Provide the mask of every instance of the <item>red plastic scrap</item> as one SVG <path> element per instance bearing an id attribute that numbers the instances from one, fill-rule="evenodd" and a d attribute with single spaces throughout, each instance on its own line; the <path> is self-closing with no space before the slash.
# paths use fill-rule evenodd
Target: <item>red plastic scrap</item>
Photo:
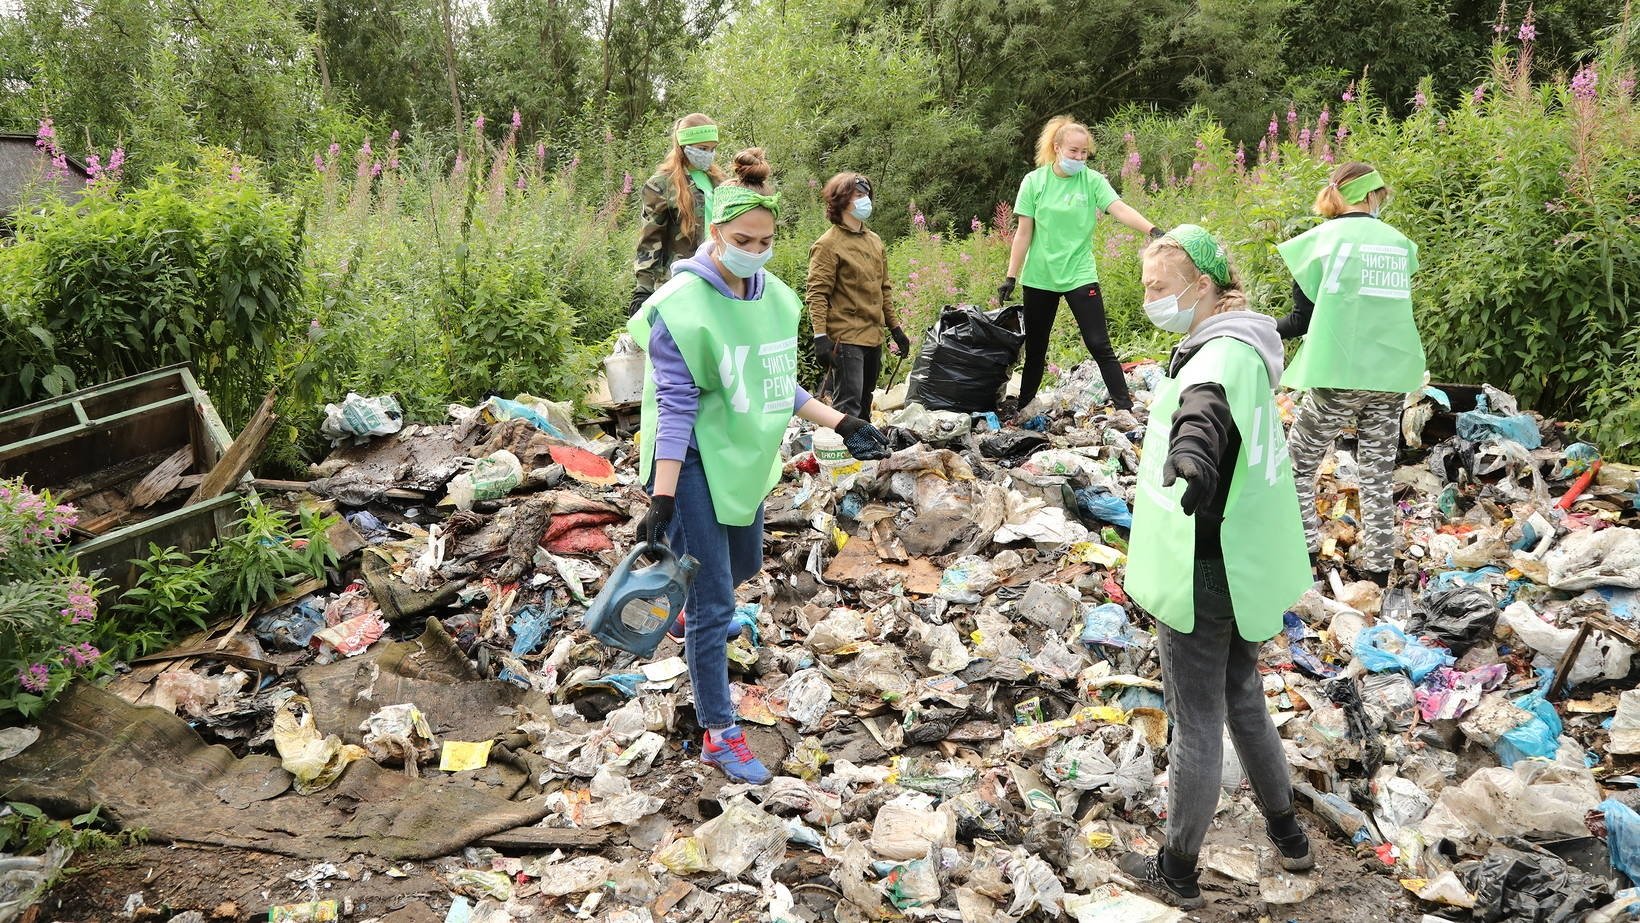
<path id="1" fill-rule="evenodd" d="M 1109 601 L 1124 606 L 1128 601 L 1122 586 L 1118 583 L 1113 575 L 1107 575 L 1103 582 L 1103 588 Z"/>
<path id="2" fill-rule="evenodd" d="M 567 474 L 578 481 L 600 486 L 607 486 L 615 483 L 616 478 L 612 464 L 609 460 L 582 449 L 571 446 L 552 446 L 549 451 L 553 462 L 563 465 Z"/>
<path id="3" fill-rule="evenodd" d="M 602 527 L 619 521 L 623 518 L 620 514 L 611 512 L 580 512 L 554 515 L 539 545 L 556 554 L 586 554 L 613 549 L 614 544 Z"/>

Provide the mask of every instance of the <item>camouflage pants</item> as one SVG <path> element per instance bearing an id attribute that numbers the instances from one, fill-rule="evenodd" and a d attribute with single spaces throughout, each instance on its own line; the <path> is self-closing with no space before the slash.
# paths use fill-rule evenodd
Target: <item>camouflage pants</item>
<path id="1" fill-rule="evenodd" d="M 1317 472 L 1341 430 L 1354 421 L 1358 438 L 1357 461 L 1361 479 L 1362 537 L 1356 547 L 1357 564 L 1365 570 L 1387 571 L 1393 562 L 1395 514 L 1392 479 L 1395 466 L 1404 394 L 1378 391 L 1318 388 L 1306 392 L 1288 438 L 1308 544 L 1312 554 L 1320 548 L 1320 521 L 1316 506 Z"/>

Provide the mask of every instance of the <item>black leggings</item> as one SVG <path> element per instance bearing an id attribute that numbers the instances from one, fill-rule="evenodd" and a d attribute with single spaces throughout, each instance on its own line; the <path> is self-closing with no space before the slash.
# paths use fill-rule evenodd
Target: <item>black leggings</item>
<path id="1" fill-rule="evenodd" d="M 1018 406 L 1022 409 L 1036 396 L 1043 376 L 1050 338 L 1061 296 L 1068 302 L 1086 348 L 1099 367 L 1113 405 L 1119 409 L 1131 409 L 1132 401 L 1121 366 L 1111 343 L 1100 287 L 1095 283 L 1066 292 L 1055 292 L 1024 286 L 1024 361 L 1021 373 L 1021 387 Z"/>

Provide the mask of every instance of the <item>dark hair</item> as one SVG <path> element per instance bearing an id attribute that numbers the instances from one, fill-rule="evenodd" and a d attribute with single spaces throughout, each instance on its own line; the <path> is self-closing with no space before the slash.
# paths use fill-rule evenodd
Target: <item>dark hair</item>
<path id="1" fill-rule="evenodd" d="M 845 172 L 834 175 L 826 184 L 822 193 L 822 199 L 825 205 L 827 218 L 833 225 L 841 225 L 844 212 L 850 207 L 863 184 L 866 194 L 870 194 L 871 184 L 869 179 L 855 172 Z"/>
<path id="2" fill-rule="evenodd" d="M 768 183 L 772 168 L 765 157 L 764 150 L 759 147 L 743 149 L 735 155 L 732 165 L 735 177 L 728 183 L 741 186 L 766 195 L 771 192 Z"/>

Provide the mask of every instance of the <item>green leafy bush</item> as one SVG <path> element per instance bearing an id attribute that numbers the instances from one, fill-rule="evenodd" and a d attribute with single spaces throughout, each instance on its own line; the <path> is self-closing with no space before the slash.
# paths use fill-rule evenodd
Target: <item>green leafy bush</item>
<path id="1" fill-rule="evenodd" d="M 0 378 L 0 406 L 68 391 L 77 382 L 105 381 L 175 362 L 191 362 L 231 426 L 244 420 L 273 380 L 275 346 L 288 336 L 297 305 L 300 241 L 298 209 L 257 182 L 253 172 L 224 152 L 214 152 L 196 170 L 160 169 L 140 187 L 124 191 L 112 180 L 100 180 L 76 203 L 56 201 L 38 212 L 18 215 L 15 242 L 0 249 L 0 282 L 10 334 L 0 338 L 0 365 L 19 369 L 19 375 Z"/>
<path id="2" fill-rule="evenodd" d="M 277 597 L 291 577 L 321 577 L 336 558 L 326 534 L 337 518 L 301 510 L 294 525 L 291 516 L 251 498 L 246 500 L 238 530 L 195 555 L 149 544 L 150 557 L 133 561 L 139 574 L 134 585 L 123 593 L 111 619 L 103 624 L 100 640 L 111 655 L 127 660 L 164 647 L 192 628 L 205 629 L 212 618 L 227 613 L 242 614 Z"/>

